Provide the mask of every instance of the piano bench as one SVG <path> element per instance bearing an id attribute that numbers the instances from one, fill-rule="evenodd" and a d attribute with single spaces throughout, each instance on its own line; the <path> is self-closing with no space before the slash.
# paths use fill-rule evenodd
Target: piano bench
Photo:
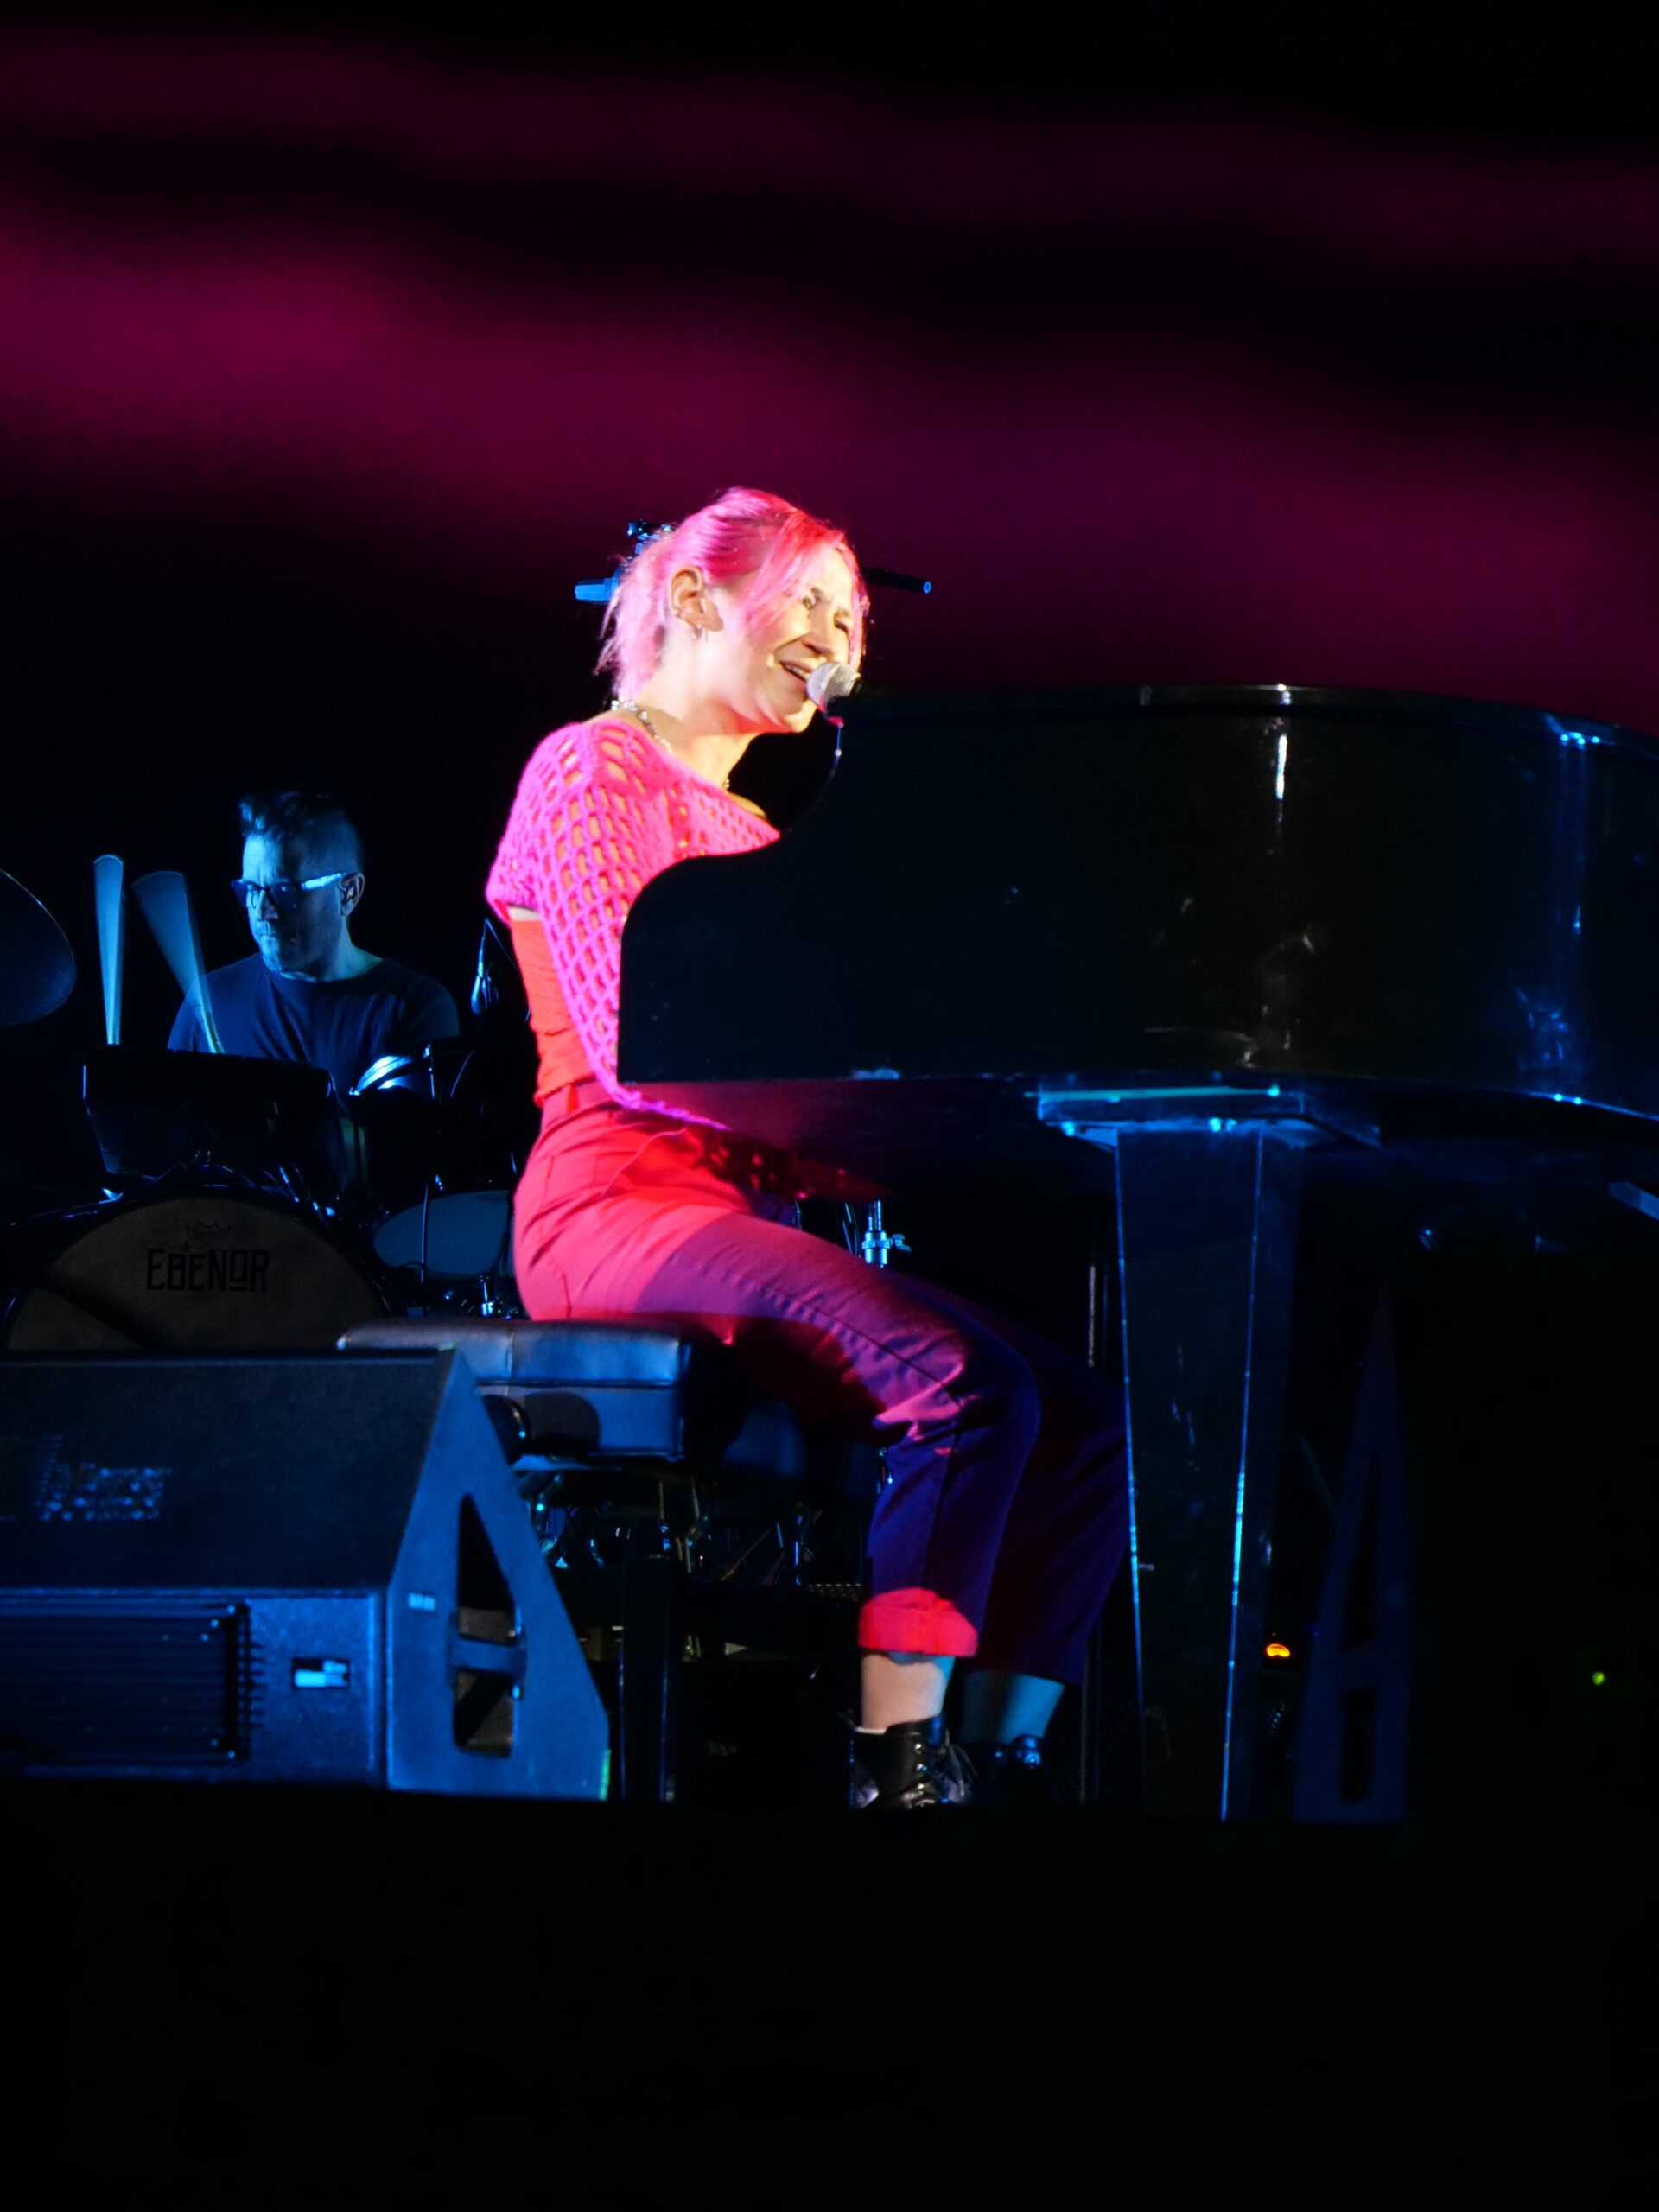
<path id="1" fill-rule="evenodd" d="M 791 1486 L 807 1481 L 809 1456 L 804 1427 L 791 1408 L 753 1395 L 727 1355 L 670 1329 L 641 1324 L 430 1318 L 373 1321 L 353 1327 L 339 1341 L 351 1351 L 446 1349 L 457 1352 L 470 1369 L 486 1407 L 514 1408 L 522 1433 L 512 1448 L 512 1427 L 493 1414 L 520 1478 L 537 1468 L 635 1461 L 683 1467 L 688 1476 L 705 1483 L 757 1478 Z"/>
<path id="2" fill-rule="evenodd" d="M 343 1351 L 452 1350 L 467 1363 L 511 1464 L 570 1619 L 590 1654 L 615 1653 L 618 1758 L 613 1796 L 661 1802 L 676 1796 L 680 1667 L 689 1640 L 715 1652 L 749 1648 L 823 1663 L 851 1655 L 866 1522 L 880 1476 L 877 1453 L 808 1427 L 787 1405 L 756 1395 L 728 1354 L 670 1329 L 643 1324 L 428 1318 L 373 1321 L 351 1328 L 338 1342 Z M 798 1557 L 808 1516 L 813 1516 L 816 1581 L 758 1585 L 734 1579 L 750 1553 L 748 1523 Z M 693 1568 L 692 1549 L 708 1551 L 709 1536 L 728 1536 L 728 1564 L 714 1575 Z M 587 1559 L 562 1557 L 573 1531 Z M 783 1545 L 782 1529 L 795 1522 L 795 1545 Z"/>

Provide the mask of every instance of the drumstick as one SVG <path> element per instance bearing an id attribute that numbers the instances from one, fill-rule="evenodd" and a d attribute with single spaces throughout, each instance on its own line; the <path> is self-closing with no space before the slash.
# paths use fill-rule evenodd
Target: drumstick
<path id="1" fill-rule="evenodd" d="M 107 1044 L 113 1046 L 120 1043 L 124 945 L 124 862 L 119 857 L 105 853 L 94 861 L 95 903 Z"/>
<path id="2" fill-rule="evenodd" d="M 184 876 L 176 871 L 155 871 L 133 883 L 132 893 L 186 999 L 195 1005 L 208 1052 L 223 1052 L 212 1013 L 194 914 Z"/>

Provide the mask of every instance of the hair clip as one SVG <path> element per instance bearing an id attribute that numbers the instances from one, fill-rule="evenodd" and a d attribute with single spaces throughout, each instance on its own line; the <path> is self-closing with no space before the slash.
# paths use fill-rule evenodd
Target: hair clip
<path id="1" fill-rule="evenodd" d="M 674 525 L 669 523 L 652 524 L 638 518 L 626 524 L 625 532 L 632 549 L 617 562 L 611 575 L 605 578 L 577 582 L 573 593 L 577 601 L 606 605 L 613 595 L 625 572 L 647 543 L 671 532 Z"/>

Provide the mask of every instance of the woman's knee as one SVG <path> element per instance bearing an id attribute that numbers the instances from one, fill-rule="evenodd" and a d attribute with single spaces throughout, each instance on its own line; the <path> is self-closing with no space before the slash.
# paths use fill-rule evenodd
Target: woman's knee
<path id="1" fill-rule="evenodd" d="M 1027 1453 L 1035 1443 L 1043 1420 L 1043 1398 L 1039 1382 L 1031 1365 L 1014 1347 L 1000 1339 L 989 1338 L 971 1342 L 961 1370 L 957 1386 L 963 1414 L 976 1425 L 995 1426 L 1011 1445 Z"/>

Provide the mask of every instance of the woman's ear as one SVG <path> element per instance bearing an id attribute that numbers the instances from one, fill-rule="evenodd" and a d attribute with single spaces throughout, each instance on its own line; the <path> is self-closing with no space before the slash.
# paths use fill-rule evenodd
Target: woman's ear
<path id="1" fill-rule="evenodd" d="M 700 635 L 704 630 L 718 630 L 723 626 L 712 594 L 708 590 L 702 571 L 694 566 L 676 569 L 669 579 L 667 597 L 671 617 Z"/>

